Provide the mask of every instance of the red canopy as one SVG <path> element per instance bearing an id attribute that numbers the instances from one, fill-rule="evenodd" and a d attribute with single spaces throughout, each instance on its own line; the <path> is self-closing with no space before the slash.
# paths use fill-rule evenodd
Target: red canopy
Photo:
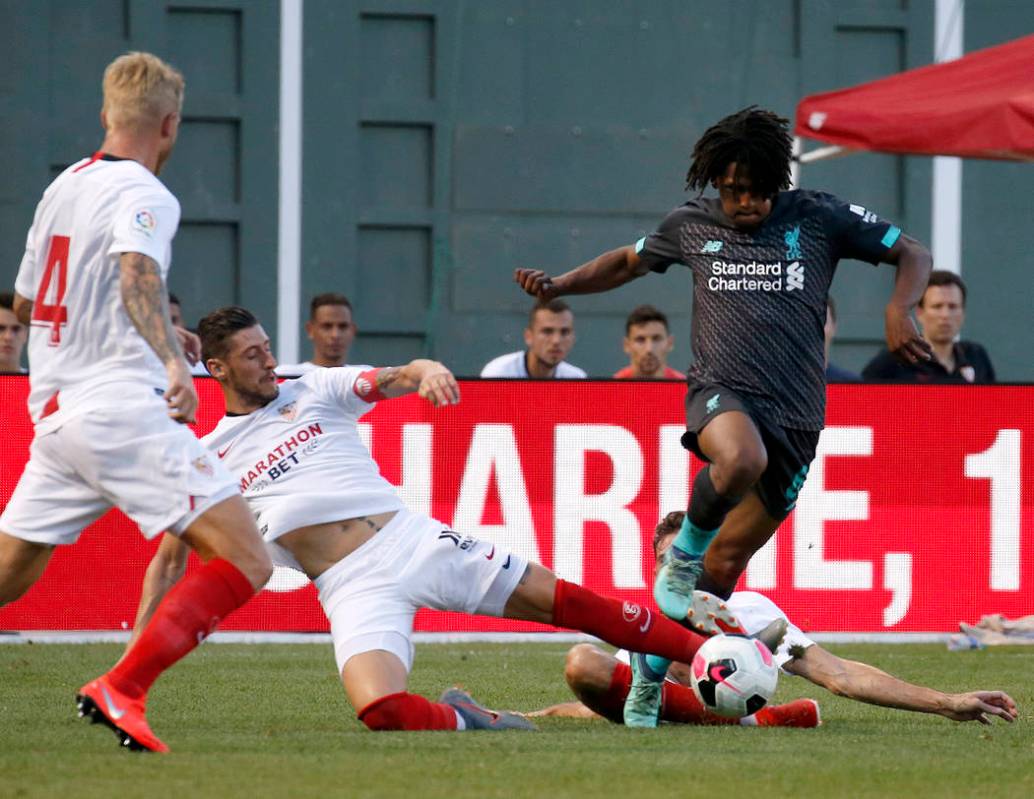
<path id="1" fill-rule="evenodd" d="M 926 66 L 846 89 L 811 95 L 797 105 L 795 134 L 848 148 L 907 154 L 943 155 L 1002 160 L 1034 160 L 1034 35 L 968 54 L 954 61 Z"/>

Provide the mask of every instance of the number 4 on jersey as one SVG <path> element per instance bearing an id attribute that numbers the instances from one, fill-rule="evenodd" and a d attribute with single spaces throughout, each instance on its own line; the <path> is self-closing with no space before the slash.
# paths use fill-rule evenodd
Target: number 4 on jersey
<path id="1" fill-rule="evenodd" d="M 61 326 L 68 323 L 67 307 L 63 305 L 67 284 L 68 261 L 70 246 L 70 237 L 55 234 L 51 239 L 44 272 L 34 305 L 32 320 L 34 324 L 40 323 L 51 328 L 49 344 L 57 347 L 61 341 Z M 58 280 L 52 304 L 48 304 L 47 299 L 56 266 Z"/>

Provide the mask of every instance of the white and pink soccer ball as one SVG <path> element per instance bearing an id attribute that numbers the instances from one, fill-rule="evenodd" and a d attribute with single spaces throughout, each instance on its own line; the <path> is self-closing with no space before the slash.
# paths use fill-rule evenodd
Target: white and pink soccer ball
<path id="1" fill-rule="evenodd" d="M 764 707 L 775 693 L 779 671 L 768 648 L 759 640 L 737 635 L 716 635 L 703 644 L 694 657 L 691 666 L 691 682 L 693 691 L 706 709 L 720 716 L 735 718 L 751 715 Z"/>

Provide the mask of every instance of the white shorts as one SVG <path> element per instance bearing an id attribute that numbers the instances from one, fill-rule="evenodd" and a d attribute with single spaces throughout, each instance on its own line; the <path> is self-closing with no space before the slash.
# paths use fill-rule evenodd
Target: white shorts
<path id="1" fill-rule="evenodd" d="M 236 480 L 201 443 L 190 429 L 169 419 L 164 399 L 156 399 L 115 408 L 94 409 L 71 418 L 58 427 L 38 432 L 31 446 L 29 461 L 0 520 L 0 531 L 30 542 L 55 545 L 74 544 L 83 529 L 110 509 L 117 506 L 138 525 L 148 540 L 165 531 L 181 534 L 203 511 L 239 492 Z"/>
<path id="2" fill-rule="evenodd" d="M 403 509 L 376 535 L 314 580 L 322 605 L 330 623 L 339 674 L 350 657 L 367 651 L 385 650 L 398 656 L 409 672 L 413 659 L 412 630 L 415 611 L 425 608 L 500 616 L 528 565 L 525 559 L 496 548 L 493 544 L 457 534 L 438 521 Z"/>

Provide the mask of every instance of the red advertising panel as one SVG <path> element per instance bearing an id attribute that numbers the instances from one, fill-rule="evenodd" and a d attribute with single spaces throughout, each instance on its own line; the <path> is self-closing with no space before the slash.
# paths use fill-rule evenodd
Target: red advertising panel
<path id="1" fill-rule="evenodd" d="M 1034 386 L 956 387 L 836 385 L 829 388 L 828 425 L 795 512 L 752 561 L 741 585 L 770 595 L 800 626 L 813 631 L 951 631 L 961 621 L 995 611 L 1017 617 L 1034 611 Z M 649 602 L 652 527 L 666 511 L 685 508 L 692 476 L 700 464 L 681 448 L 684 386 L 677 383 L 464 381 L 462 404 L 437 411 L 414 396 L 382 403 L 362 419 L 361 429 L 385 477 L 397 486 L 411 508 L 437 517 L 458 530 L 530 557 L 595 590 L 639 602 Z M 124 516 L 114 511 L 87 529 L 76 546 L 59 548 L 42 580 L 24 598 L 0 610 L 0 630 L 110 630 L 131 625 L 143 572 L 153 548 Z M 322 631 L 328 628 L 312 588 L 299 574 L 279 569 L 270 586 L 221 626 L 231 630 Z M 0 501 L 7 501 L 24 465 L 32 432 L 24 407 L 26 378 L 2 377 L 0 387 L 6 444 L 0 476 Z M 542 629 L 499 620 L 421 611 L 416 628 L 427 631 L 489 631 Z M 223 409 L 216 382 L 201 378 L 202 432 L 210 429 Z"/>

